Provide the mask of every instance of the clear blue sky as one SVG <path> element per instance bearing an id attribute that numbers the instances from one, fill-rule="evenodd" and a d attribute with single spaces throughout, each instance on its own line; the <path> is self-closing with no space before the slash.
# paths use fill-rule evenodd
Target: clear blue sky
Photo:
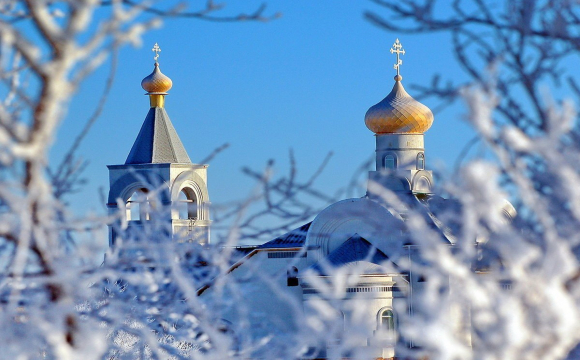
<path id="1" fill-rule="evenodd" d="M 244 197 L 253 185 L 240 171 L 242 165 L 261 170 L 269 158 L 276 159 L 276 172 L 288 171 L 288 150 L 294 149 L 300 174 L 304 179 L 313 172 L 329 151 L 335 152 L 332 161 L 317 184 L 318 188 L 333 191 L 347 183 L 358 166 L 374 153 L 374 136 L 364 125 L 365 111 L 389 93 L 393 84 L 393 56 L 388 52 L 395 39 L 399 37 L 406 51 L 401 69 L 407 91 L 413 96 L 412 85 L 430 82 L 432 74 L 441 73 L 459 81 L 462 75 L 455 64 L 449 40 L 445 35 L 413 36 L 392 33 L 376 27 L 363 18 L 363 10 L 385 11 L 368 1 L 326 0 L 267 1 L 269 11 L 283 13 L 282 18 L 266 23 L 215 23 L 193 20 L 167 20 L 162 27 L 147 34 L 140 48 L 126 48 L 121 52 L 116 80 L 103 113 L 80 149 L 80 154 L 91 162 L 85 174 L 89 181 L 84 192 L 70 199 L 75 209 L 105 212 L 97 193 L 99 188 L 108 191 L 107 164 L 123 164 L 149 108 L 148 100 L 140 86 L 141 79 L 149 74 L 153 67 L 152 45 L 157 41 L 162 49 L 159 61 L 162 71 L 172 79 L 174 84 L 166 101 L 166 109 L 193 162 L 202 160 L 215 148 L 227 142 L 232 146 L 209 164 L 209 185 L 211 201 L 217 203 Z M 444 164 L 448 170 L 473 133 L 461 119 L 464 111 L 460 105 L 436 114 L 434 125 L 426 134 L 427 165 L 431 168 Z M 87 80 L 74 100 L 51 153 L 53 162 L 60 158 L 93 110 L 103 88 L 108 69 L 106 65 Z M 252 9 L 259 1 L 231 1 L 231 12 Z M 423 102 L 432 109 L 437 104 L 431 100 Z"/>

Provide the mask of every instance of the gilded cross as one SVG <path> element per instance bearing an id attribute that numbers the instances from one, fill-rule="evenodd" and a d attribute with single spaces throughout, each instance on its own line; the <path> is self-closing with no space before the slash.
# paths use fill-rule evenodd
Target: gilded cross
<path id="1" fill-rule="evenodd" d="M 394 64 L 394 69 L 398 70 L 397 71 L 397 76 L 399 76 L 399 70 L 401 63 L 402 65 L 402 61 L 400 58 L 400 54 L 404 55 L 406 50 L 402 49 L 402 45 L 399 40 L 398 37 L 390 50 L 391 54 L 396 52 L 397 60 L 396 64 Z"/>
<path id="2" fill-rule="evenodd" d="M 159 48 L 158 43 L 155 43 L 154 47 L 152 49 L 153 53 L 154 51 L 155 53 L 154 59 L 156 63 L 157 62 L 159 55 L 159 54 L 161 51 L 160 46 Z"/>

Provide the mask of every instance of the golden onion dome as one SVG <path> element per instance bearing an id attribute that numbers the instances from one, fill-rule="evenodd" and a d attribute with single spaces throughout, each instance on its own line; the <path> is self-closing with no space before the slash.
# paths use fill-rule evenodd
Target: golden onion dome
<path id="1" fill-rule="evenodd" d="M 155 67 L 152 73 L 143 79 L 141 83 L 142 88 L 150 94 L 152 95 L 156 94 L 165 95 L 167 91 L 171 89 L 172 85 L 172 80 L 161 72 L 159 68 L 159 64 L 155 61 Z"/>
<path id="2" fill-rule="evenodd" d="M 395 78 L 395 83 L 391 92 L 380 102 L 370 108 L 365 115 L 365 123 L 368 128 L 376 134 L 394 133 L 407 134 L 421 134 L 427 131 L 431 127 L 434 117 L 430 109 L 410 96 L 405 90 L 401 82 L 403 76 L 397 75 Z"/>

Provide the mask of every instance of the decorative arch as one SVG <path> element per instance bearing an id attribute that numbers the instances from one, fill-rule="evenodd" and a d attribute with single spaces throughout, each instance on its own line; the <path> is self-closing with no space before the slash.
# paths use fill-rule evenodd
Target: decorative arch
<path id="1" fill-rule="evenodd" d="M 145 193 L 149 193 L 151 190 L 148 186 L 148 184 L 143 182 L 136 182 L 127 187 L 122 190 L 121 194 L 117 197 L 124 201 L 123 202 L 127 203 L 132 196 L 138 191 L 141 191 Z"/>
<path id="2" fill-rule="evenodd" d="M 209 218 L 207 211 L 207 203 L 209 203 L 209 198 L 205 181 L 197 174 L 193 171 L 189 170 L 181 173 L 174 180 L 171 190 L 171 198 L 172 202 L 179 204 L 180 196 L 183 198 L 183 193 L 190 203 L 189 205 L 188 218 L 191 219 L 194 217 L 198 220 L 205 220 Z M 181 219 L 179 208 L 178 204 L 172 212 L 172 218 L 177 219 Z"/>
<path id="3" fill-rule="evenodd" d="M 158 189 L 152 189 L 145 182 L 138 182 L 132 184 L 124 189 L 121 193 L 119 197 L 125 203 L 125 215 L 127 220 L 132 221 L 137 221 L 150 220 L 151 214 L 153 212 L 158 208 L 160 203 L 166 202 L 166 194 L 165 187 Z"/>
<path id="4" fill-rule="evenodd" d="M 130 196 L 138 189 L 147 189 L 156 193 L 159 200 L 164 203 L 168 203 L 169 184 L 159 175 L 154 173 L 142 171 L 131 171 L 118 179 L 110 188 L 108 202 L 114 204 L 120 198 L 123 203 L 126 203 Z"/>
<path id="5" fill-rule="evenodd" d="M 168 199 L 168 192 L 169 188 L 166 182 L 157 174 L 141 171 L 130 171 L 115 182 L 111 187 L 109 194 L 109 203 L 116 204 L 119 200 L 125 204 L 125 218 L 130 221 L 138 221 L 149 220 L 152 212 L 161 204 L 167 203 Z"/>
<path id="6" fill-rule="evenodd" d="M 412 184 L 413 184 L 412 188 L 413 192 L 418 193 L 431 193 L 432 189 L 432 185 L 428 172 L 424 171 L 418 171 L 413 178 Z"/>

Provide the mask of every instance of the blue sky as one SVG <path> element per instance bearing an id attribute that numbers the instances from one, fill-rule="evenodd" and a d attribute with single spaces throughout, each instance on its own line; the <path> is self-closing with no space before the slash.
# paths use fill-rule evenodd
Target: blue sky
<path id="1" fill-rule="evenodd" d="M 395 58 L 388 51 L 398 37 L 406 51 L 401 69 L 407 91 L 413 96 L 412 84 L 427 84 L 436 72 L 455 80 L 462 80 L 462 74 L 455 64 L 447 35 L 412 36 L 388 32 L 363 19 L 363 10 L 375 10 L 380 14 L 385 12 L 369 1 L 306 0 L 284 1 L 268 1 L 269 12 L 282 12 L 282 18 L 265 23 L 216 23 L 194 20 L 172 20 L 144 36 L 142 47 L 122 49 L 116 80 L 103 113 L 80 148 L 80 154 L 91 163 L 85 172 L 88 182 L 83 192 L 70 199 L 74 209 L 105 212 L 97 192 L 99 188 L 108 191 L 108 164 L 123 164 L 150 106 L 139 82 L 153 70 L 152 44 L 158 42 L 162 50 L 159 60 L 162 71 L 172 79 L 174 84 L 166 101 L 166 109 L 193 162 L 200 161 L 220 145 L 228 142 L 231 146 L 210 163 L 208 184 L 212 202 L 217 203 L 244 197 L 254 184 L 239 171 L 244 166 L 261 170 L 269 159 L 275 159 L 277 172 L 288 171 L 288 149 L 294 149 L 300 177 L 307 178 L 331 150 L 335 155 L 317 184 L 317 188 L 332 191 L 347 184 L 356 168 L 374 153 L 374 136 L 364 125 L 365 111 L 389 93 L 393 84 Z M 459 105 L 435 114 L 434 126 L 426 133 L 427 166 L 451 169 L 458 154 L 474 134 L 462 120 L 464 109 Z M 53 163 L 60 158 L 93 110 L 103 89 L 108 70 L 107 64 L 85 82 L 72 103 L 51 153 Z M 252 9 L 259 1 L 231 1 L 230 12 Z M 425 102 L 432 109 L 437 104 L 433 99 Z"/>

